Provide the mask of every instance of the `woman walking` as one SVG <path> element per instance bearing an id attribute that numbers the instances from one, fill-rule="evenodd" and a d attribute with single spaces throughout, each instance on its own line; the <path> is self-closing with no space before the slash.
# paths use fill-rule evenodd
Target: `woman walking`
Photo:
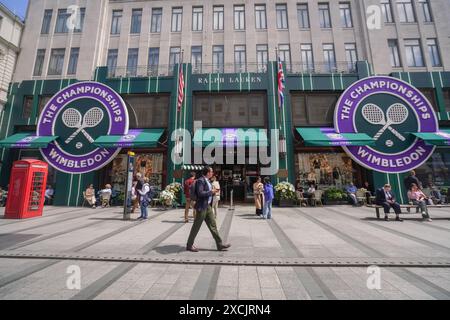
<path id="1" fill-rule="evenodd" d="M 141 216 L 137 219 L 142 219 L 147 220 L 148 218 L 148 213 L 147 209 L 150 203 L 150 192 L 149 179 L 150 178 L 146 177 L 144 179 L 144 183 L 141 190 L 138 190 L 138 191 L 140 195 L 140 200 Z"/>
<path id="2" fill-rule="evenodd" d="M 262 215 L 262 211 L 264 203 L 264 186 L 262 182 L 261 177 L 258 177 L 256 182 L 253 184 L 254 202 L 255 200 L 256 213 L 258 216 Z"/>
<path id="3" fill-rule="evenodd" d="M 216 176 L 213 176 L 211 179 L 212 191 L 216 190 L 216 192 L 214 196 L 213 197 L 212 207 L 215 217 L 216 220 L 217 218 L 218 206 L 220 199 L 220 185 L 218 181 L 217 180 Z"/>
<path id="4" fill-rule="evenodd" d="M 274 190 L 269 177 L 265 177 L 264 180 L 264 199 L 265 197 L 264 207 L 263 218 L 266 219 L 271 219 L 272 215 L 271 211 L 272 209 L 272 203 L 274 196 Z"/>

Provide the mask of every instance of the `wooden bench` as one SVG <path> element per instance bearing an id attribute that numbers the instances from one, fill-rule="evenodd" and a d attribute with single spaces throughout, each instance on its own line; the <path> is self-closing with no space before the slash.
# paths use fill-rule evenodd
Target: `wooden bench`
<path id="1" fill-rule="evenodd" d="M 416 208 L 416 213 L 419 213 L 420 208 L 418 207 L 420 206 L 410 204 L 406 204 L 404 205 L 400 205 L 401 210 L 402 209 L 406 209 L 408 211 L 406 212 L 401 212 L 401 214 L 411 213 L 411 208 Z M 374 208 L 376 212 L 376 215 L 377 219 L 380 219 L 380 209 L 383 209 L 383 206 L 374 204 L 366 205 L 366 207 L 370 208 Z M 450 207 L 450 204 L 445 204 L 443 205 L 429 205 L 426 207 L 431 208 L 445 208 Z"/>

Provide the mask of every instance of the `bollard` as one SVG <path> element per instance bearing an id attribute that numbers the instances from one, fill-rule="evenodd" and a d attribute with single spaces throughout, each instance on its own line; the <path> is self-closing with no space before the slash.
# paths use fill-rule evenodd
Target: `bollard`
<path id="1" fill-rule="evenodd" d="M 234 212 L 233 194 L 234 190 L 232 189 L 230 192 L 230 206 L 228 210 L 232 211 L 233 210 Z"/>

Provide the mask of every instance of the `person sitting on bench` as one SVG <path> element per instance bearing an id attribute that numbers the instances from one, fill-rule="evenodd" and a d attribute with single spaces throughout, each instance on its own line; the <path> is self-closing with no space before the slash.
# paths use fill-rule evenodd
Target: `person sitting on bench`
<path id="1" fill-rule="evenodd" d="M 412 185 L 411 183 L 411 188 L 408 192 L 408 198 L 414 205 L 418 206 L 421 210 L 423 219 L 431 222 L 432 220 L 429 215 L 427 205 L 428 199 L 425 194 L 421 191 L 415 183 L 413 183 Z"/>
<path id="2" fill-rule="evenodd" d="M 391 207 L 392 208 L 393 208 L 396 215 L 396 221 L 403 221 L 399 216 L 400 212 L 401 214 L 401 209 L 399 203 L 396 202 L 395 196 L 391 191 L 391 185 L 389 184 L 385 184 L 383 188 L 378 189 L 376 192 L 376 204 L 384 207 L 385 216 L 384 220 L 387 221 L 389 220 L 388 215 Z"/>

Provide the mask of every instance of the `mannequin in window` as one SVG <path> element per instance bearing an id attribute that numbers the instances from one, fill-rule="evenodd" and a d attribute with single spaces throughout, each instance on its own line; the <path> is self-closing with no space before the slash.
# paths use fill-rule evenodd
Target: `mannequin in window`
<path id="1" fill-rule="evenodd" d="M 336 186 L 336 187 L 340 188 L 342 185 L 341 172 L 339 167 L 334 167 L 333 170 L 333 177 L 334 183 Z"/>
<path id="2" fill-rule="evenodd" d="M 317 182 L 317 177 L 314 169 L 312 168 L 311 168 L 307 178 L 308 182 L 308 184 L 316 184 Z"/>
<path id="3" fill-rule="evenodd" d="M 317 184 L 320 184 L 321 180 L 321 162 L 319 158 L 313 160 L 313 166 L 316 177 Z"/>

